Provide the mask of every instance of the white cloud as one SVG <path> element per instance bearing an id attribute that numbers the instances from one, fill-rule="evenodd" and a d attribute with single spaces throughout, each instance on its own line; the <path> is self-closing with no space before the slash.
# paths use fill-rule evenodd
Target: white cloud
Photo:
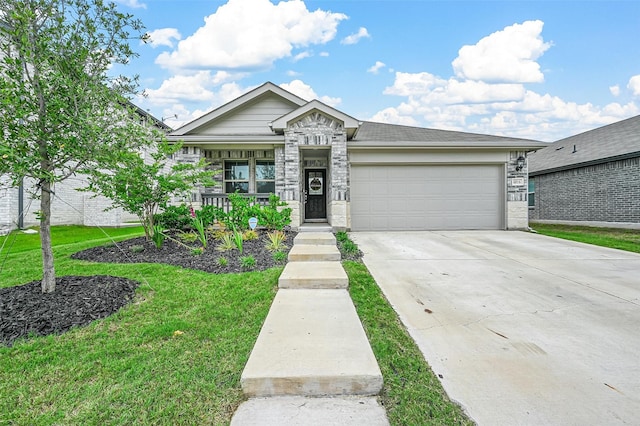
<path id="1" fill-rule="evenodd" d="M 303 51 L 294 56 L 293 59 L 294 62 L 297 62 L 301 60 L 312 56 L 312 54 L 308 51 Z"/>
<path id="2" fill-rule="evenodd" d="M 150 104 L 157 105 L 161 105 L 166 103 L 183 102 L 214 102 L 221 97 L 220 93 L 216 94 L 214 91 L 214 87 L 218 86 L 235 78 L 241 77 L 241 75 L 220 71 L 213 75 L 208 71 L 200 71 L 192 75 L 176 75 L 164 81 L 158 89 L 146 89 L 146 99 Z"/>
<path id="3" fill-rule="evenodd" d="M 375 74 L 378 74 L 379 70 L 385 67 L 386 65 L 386 64 L 380 61 L 376 61 L 376 63 L 368 69 L 367 68 L 367 72 Z"/>
<path id="4" fill-rule="evenodd" d="M 324 57 L 328 57 L 330 55 L 329 52 L 324 51 L 320 53 L 319 56 Z"/>
<path id="5" fill-rule="evenodd" d="M 361 39 L 365 38 L 369 38 L 371 37 L 366 28 L 364 27 L 360 27 L 357 33 L 352 34 L 346 37 L 342 40 L 341 39 L 341 44 L 350 45 L 358 43 Z"/>
<path id="6" fill-rule="evenodd" d="M 477 44 L 463 46 L 459 51 L 459 55 L 452 63 L 455 74 L 458 78 L 494 82 L 530 83 L 541 82 L 545 79 L 536 60 L 552 45 L 544 42 L 541 33 L 544 25 L 542 21 L 536 20 L 512 25 L 483 38 Z"/>
<path id="7" fill-rule="evenodd" d="M 610 93 L 615 97 L 618 97 L 620 94 L 620 89 L 619 85 L 609 86 Z"/>
<path id="8" fill-rule="evenodd" d="M 181 33 L 175 28 L 164 28 L 151 31 L 148 34 L 150 38 L 150 43 L 152 47 L 166 46 L 170 47 L 174 47 L 174 40 L 178 42 L 181 38 Z"/>
<path id="9" fill-rule="evenodd" d="M 372 116 L 370 120 L 373 121 L 394 124 L 413 126 L 418 126 L 419 122 L 410 116 L 400 114 L 396 108 L 386 108 Z"/>
<path id="10" fill-rule="evenodd" d="M 282 1 L 275 5 L 268 0 L 230 0 L 225 4 L 219 7 L 215 13 L 205 18 L 205 24 L 192 35 L 181 41 L 175 51 L 161 53 L 156 59 L 156 63 L 167 68 L 176 68 L 199 69 L 206 68 L 229 69 L 257 69 L 268 68 L 276 60 L 291 56 L 292 48 L 325 44 L 336 36 L 338 23 L 348 17 L 343 14 L 320 10 L 310 12 L 301 0 Z"/>
<path id="11" fill-rule="evenodd" d="M 296 77 L 301 75 L 301 73 L 293 70 L 290 70 L 286 72 L 286 75 L 290 77 Z"/>
<path id="12" fill-rule="evenodd" d="M 137 0 L 115 0 L 115 3 L 117 3 L 133 8 L 142 8 L 146 10 L 147 6 L 145 3 L 141 3 Z"/>
<path id="13" fill-rule="evenodd" d="M 338 97 L 334 97 L 324 96 L 319 97 L 313 89 L 308 85 L 302 81 L 297 79 L 292 81 L 289 83 L 280 84 L 280 87 L 308 101 L 316 99 L 328 105 L 333 107 L 337 107 L 342 101 L 342 99 Z"/>
<path id="14" fill-rule="evenodd" d="M 631 77 L 628 83 L 627 88 L 631 90 L 634 96 L 639 96 L 640 94 L 640 75 L 636 75 Z"/>

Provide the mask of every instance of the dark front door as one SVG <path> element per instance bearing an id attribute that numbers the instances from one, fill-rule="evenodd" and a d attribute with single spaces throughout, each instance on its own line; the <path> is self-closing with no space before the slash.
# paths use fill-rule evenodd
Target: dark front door
<path id="1" fill-rule="evenodd" d="M 305 219 L 326 219 L 326 170 L 305 170 Z"/>

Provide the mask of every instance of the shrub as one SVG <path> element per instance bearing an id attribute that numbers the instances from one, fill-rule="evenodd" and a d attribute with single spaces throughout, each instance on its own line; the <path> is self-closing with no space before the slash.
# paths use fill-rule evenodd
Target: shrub
<path id="1" fill-rule="evenodd" d="M 220 251 L 227 251 L 231 250 L 235 247 L 235 243 L 232 235 L 228 233 L 226 233 L 222 236 L 221 241 L 222 242 L 218 245 L 216 249 Z"/>
<path id="2" fill-rule="evenodd" d="M 144 251 L 144 246 L 140 245 L 133 245 L 130 247 L 130 251 L 134 253 L 139 253 L 143 251 Z"/>
<path id="3" fill-rule="evenodd" d="M 191 220 L 189 206 L 183 204 L 179 206 L 169 206 L 165 208 L 163 212 L 155 215 L 154 220 L 155 223 L 161 225 L 166 229 L 176 229 L 178 230 L 189 229 L 191 225 Z"/>
<path id="4" fill-rule="evenodd" d="M 335 233 L 336 239 L 339 242 L 344 242 L 349 240 L 348 234 L 346 232 L 342 231 Z"/>
<path id="5" fill-rule="evenodd" d="M 243 233 L 243 238 L 245 241 L 249 241 L 258 239 L 258 233 L 254 230 L 248 230 Z"/>
<path id="6" fill-rule="evenodd" d="M 272 255 L 273 260 L 278 263 L 284 263 L 287 259 L 287 255 L 285 252 L 281 251 L 274 251 Z"/>
<path id="7" fill-rule="evenodd" d="M 266 248 L 271 251 L 280 251 L 286 247 L 284 243 L 286 236 L 283 231 L 275 230 L 267 234 L 269 242 L 266 244 Z"/>
<path id="8" fill-rule="evenodd" d="M 231 206 L 229 212 L 223 216 L 220 220 L 228 229 L 234 229 L 242 231 L 249 229 L 248 220 L 252 217 L 260 217 L 260 206 L 256 204 L 256 200 L 255 197 L 246 197 L 238 193 L 228 194 L 228 198 Z"/>
<path id="9" fill-rule="evenodd" d="M 205 228 L 209 227 L 222 219 L 225 215 L 223 209 L 215 206 L 209 205 L 205 205 L 200 210 L 196 211 L 196 215 L 202 222 Z"/>
<path id="10" fill-rule="evenodd" d="M 198 238 L 196 234 L 192 232 L 184 232 L 180 233 L 179 238 L 183 243 L 191 243 L 195 242 Z"/>
<path id="11" fill-rule="evenodd" d="M 228 264 L 228 259 L 222 256 L 218 258 L 217 261 L 218 266 L 222 267 L 226 267 Z"/>
<path id="12" fill-rule="evenodd" d="M 250 270 L 256 267 L 256 259 L 252 256 L 244 256 L 246 257 L 241 257 L 240 262 L 242 268 L 246 270 Z"/>
<path id="13" fill-rule="evenodd" d="M 165 238 L 164 230 L 162 226 L 162 225 L 155 224 L 153 228 L 153 233 L 151 237 L 152 240 L 156 248 L 160 249 L 162 246 L 164 242 Z"/>
<path id="14" fill-rule="evenodd" d="M 243 235 L 242 233 L 238 231 L 234 231 L 233 236 L 233 238 L 235 245 L 238 249 L 241 255 L 243 252 Z"/>
<path id="15" fill-rule="evenodd" d="M 269 197 L 269 204 L 260 209 L 258 218 L 261 225 L 270 230 L 281 230 L 291 223 L 291 208 L 281 208 L 287 206 L 287 203 L 280 200 L 278 196 L 271 194 Z"/>
<path id="16" fill-rule="evenodd" d="M 191 248 L 191 254 L 196 255 L 201 255 L 204 251 L 205 250 L 201 247 Z"/>

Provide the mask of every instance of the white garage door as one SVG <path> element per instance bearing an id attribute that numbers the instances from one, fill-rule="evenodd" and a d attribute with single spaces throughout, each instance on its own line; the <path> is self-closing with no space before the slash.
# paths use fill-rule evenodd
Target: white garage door
<path id="1" fill-rule="evenodd" d="M 353 165 L 351 169 L 351 211 L 352 229 L 356 231 L 373 230 L 444 230 L 467 229 L 504 229 L 504 195 L 505 190 L 502 165 Z"/>

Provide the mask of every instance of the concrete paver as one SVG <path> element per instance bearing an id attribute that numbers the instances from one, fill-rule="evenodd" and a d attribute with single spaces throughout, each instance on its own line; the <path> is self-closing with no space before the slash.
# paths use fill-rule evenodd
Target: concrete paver
<path id="1" fill-rule="evenodd" d="M 521 232 L 505 231 L 435 231 L 431 232 L 352 233 L 351 237 L 365 254 L 364 262 L 410 332 L 451 398 L 461 404 L 472 419 L 481 425 L 521 425 L 636 424 L 640 415 L 640 278 L 640 255 Z"/>
<path id="2" fill-rule="evenodd" d="M 330 232 L 301 232 L 294 238 L 294 244 L 311 245 L 327 245 L 336 246 L 336 241 L 335 236 Z"/>
<path id="3" fill-rule="evenodd" d="M 348 277 L 340 262 L 336 261 L 332 262 L 288 262 L 279 279 L 279 288 L 296 288 L 319 289 L 344 289 L 348 288 Z"/>
<path id="4" fill-rule="evenodd" d="M 341 261 L 341 254 L 335 245 L 296 244 L 294 245 L 289 252 L 288 256 L 288 260 L 293 262 L 300 261 Z"/>
<path id="5" fill-rule="evenodd" d="M 384 408 L 379 405 L 375 397 L 348 397 L 312 398 L 295 396 L 297 397 L 254 398 L 247 401 L 240 406 L 231 422 L 231 426 L 242 426 L 246 425 L 261 426 L 316 426 L 320 425 L 349 426 L 388 426 L 389 424 Z"/>
<path id="6" fill-rule="evenodd" d="M 279 289 L 241 377 L 243 392 L 248 396 L 269 396 L 288 395 L 311 396 L 338 395 L 376 395 L 382 388 L 382 375 L 347 290 L 307 290 Z"/>

